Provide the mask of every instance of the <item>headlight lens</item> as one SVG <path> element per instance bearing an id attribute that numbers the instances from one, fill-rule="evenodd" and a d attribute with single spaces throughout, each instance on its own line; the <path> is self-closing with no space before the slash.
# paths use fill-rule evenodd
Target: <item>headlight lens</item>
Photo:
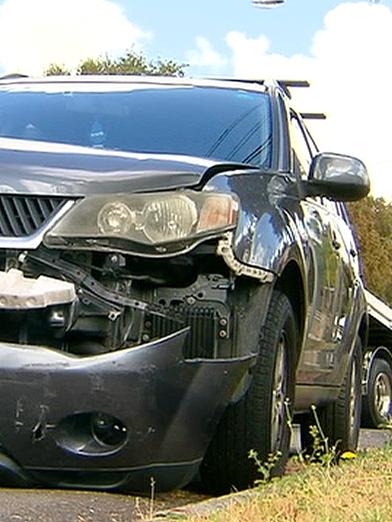
<path id="1" fill-rule="evenodd" d="M 237 221 L 239 205 L 237 199 L 233 195 L 185 190 L 181 192 L 166 192 L 150 194 L 120 194 L 89 197 L 77 203 L 45 236 L 45 245 L 50 246 L 65 247 L 70 244 L 76 247 L 84 242 L 93 245 L 104 240 L 106 245 L 112 240 L 124 242 L 138 243 L 144 245 L 161 245 L 170 243 L 191 241 L 200 236 L 208 236 L 234 227 Z"/>
<path id="2" fill-rule="evenodd" d="M 190 235 L 198 217 L 197 209 L 195 203 L 187 197 L 180 196 L 153 202 L 146 205 L 143 211 L 143 222 L 141 227 L 146 237 L 153 243 L 172 241 L 184 238 Z"/>
<path id="3" fill-rule="evenodd" d="M 134 221 L 134 215 L 126 204 L 118 202 L 108 203 L 102 207 L 98 215 L 97 222 L 99 231 L 103 234 L 109 234 L 107 235 L 117 234 L 124 235 L 128 233 Z"/>

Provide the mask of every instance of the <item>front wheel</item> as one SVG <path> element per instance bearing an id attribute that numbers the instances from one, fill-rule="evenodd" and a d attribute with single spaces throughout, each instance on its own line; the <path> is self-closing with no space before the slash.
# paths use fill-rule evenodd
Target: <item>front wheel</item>
<path id="1" fill-rule="evenodd" d="M 237 403 L 228 408 L 218 427 L 201 467 L 201 477 L 204 489 L 214 494 L 229 492 L 232 488 L 242 489 L 252 486 L 259 475 L 255 462 L 249 459 L 249 453 L 252 449 L 262 463 L 266 462 L 272 453 L 269 472 L 274 476 L 282 473 L 289 455 L 290 432 L 287 420 L 293 405 L 294 395 L 295 358 L 298 343 L 297 327 L 291 304 L 286 295 L 278 291 L 274 291 L 271 300 L 265 323 L 260 332 L 258 344 L 253 350 L 259 354 L 253 372 L 252 381 L 246 395 Z"/>
<path id="2" fill-rule="evenodd" d="M 392 409 L 392 370 L 390 364 L 384 359 L 376 358 L 373 362 L 369 370 L 368 385 L 368 392 L 363 401 L 362 416 L 362 420 L 365 427 L 376 428 L 391 421 Z"/>

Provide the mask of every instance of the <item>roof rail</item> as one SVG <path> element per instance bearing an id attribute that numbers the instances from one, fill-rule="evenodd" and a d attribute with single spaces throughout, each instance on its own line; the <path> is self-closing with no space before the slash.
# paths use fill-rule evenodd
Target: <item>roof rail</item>
<path id="1" fill-rule="evenodd" d="M 310 87 L 309 81 L 305 80 L 298 80 L 276 79 L 278 80 L 271 79 L 274 83 L 278 85 L 285 94 L 290 98 L 292 97 L 291 95 L 290 88 L 299 88 Z M 270 80 L 264 79 L 253 79 L 231 78 L 212 78 L 217 80 L 237 82 L 242 83 L 248 83 L 246 84 L 254 83 L 264 85 Z"/>
<path id="2" fill-rule="evenodd" d="M 278 83 L 288 88 L 293 87 L 310 87 L 310 85 L 309 81 L 305 80 L 277 80 Z"/>
<path id="3" fill-rule="evenodd" d="M 279 86 L 290 99 L 292 98 L 290 90 L 292 88 L 299 88 L 310 87 L 310 83 L 306 80 L 276 80 Z"/>
<path id="4" fill-rule="evenodd" d="M 303 119 L 314 120 L 323 120 L 327 119 L 327 116 L 323 113 L 315 113 L 301 112 L 300 114 Z"/>
<path id="5" fill-rule="evenodd" d="M 241 83 L 254 83 L 264 85 L 270 81 L 272 84 L 277 84 L 280 88 L 290 99 L 292 98 L 290 88 L 306 88 L 310 87 L 310 82 L 306 80 L 280 80 L 252 79 L 230 78 L 218 78 L 218 80 L 238 82 Z M 323 113 L 311 112 L 301 112 L 301 118 L 309 120 L 326 120 L 327 116 Z"/>

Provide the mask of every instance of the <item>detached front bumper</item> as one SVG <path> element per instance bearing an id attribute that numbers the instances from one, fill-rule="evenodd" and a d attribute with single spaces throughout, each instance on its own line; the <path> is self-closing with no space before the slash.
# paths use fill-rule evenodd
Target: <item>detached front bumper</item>
<path id="1" fill-rule="evenodd" d="M 0 461 L 0 484 L 5 485 L 27 485 L 34 484 L 87 487 L 111 489 L 125 486 L 134 491 L 149 491 L 152 476 L 161 490 L 182 486 L 190 480 L 197 470 L 221 415 L 231 399 L 240 381 L 253 362 L 253 356 L 233 359 L 183 359 L 183 347 L 189 329 L 184 329 L 166 337 L 141 346 L 95 356 L 81 358 L 51 349 L 28 345 L 0 344 L 0 443 L 2 450 Z"/>

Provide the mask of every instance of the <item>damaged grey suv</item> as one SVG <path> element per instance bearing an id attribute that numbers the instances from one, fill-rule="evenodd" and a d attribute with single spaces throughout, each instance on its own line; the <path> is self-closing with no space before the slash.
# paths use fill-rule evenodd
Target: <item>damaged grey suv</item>
<path id="1" fill-rule="evenodd" d="M 248 454 L 253 449 L 262 461 L 274 452 L 274 474 L 282 471 L 288 456 L 290 434 L 287 417 L 300 414 L 305 426 L 310 405 L 317 404 L 322 425 L 331 442 L 339 442 L 341 448 L 355 448 L 358 438 L 361 391 L 361 346 L 366 340 L 367 317 L 356 249 L 342 201 L 363 198 L 370 188 L 365 167 L 359 160 L 347 156 L 319 153 L 299 114 L 292 109 L 286 82 L 199 81 L 165 78 L 96 77 L 84 78 L 9 79 L 0 81 L 0 484 L 63 486 L 149 491 L 151 476 L 162 491 L 187 484 L 198 472 L 205 489 L 215 492 L 250 486 L 258 473 Z"/>

